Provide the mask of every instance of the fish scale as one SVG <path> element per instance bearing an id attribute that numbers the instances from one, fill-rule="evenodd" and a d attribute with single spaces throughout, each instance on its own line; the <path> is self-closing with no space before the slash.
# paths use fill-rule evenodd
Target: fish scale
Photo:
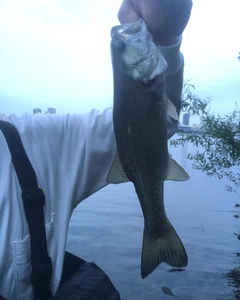
<path id="1" fill-rule="evenodd" d="M 150 274 L 160 263 L 165 262 L 175 267 L 182 267 L 187 265 L 187 255 L 184 247 L 178 235 L 166 216 L 164 205 L 164 183 L 165 179 L 178 180 L 186 180 L 190 176 L 168 155 L 167 134 L 167 124 L 168 106 L 173 110 L 174 105 L 170 105 L 167 96 L 164 75 L 166 64 L 158 49 L 154 44 L 144 22 L 140 21 L 133 24 L 113 27 L 111 34 L 112 38 L 111 47 L 114 87 L 113 121 L 117 147 L 117 156 L 109 173 L 107 180 L 113 183 L 131 181 L 134 185 L 142 210 L 144 218 L 144 228 L 141 267 L 141 275 L 143 279 Z M 170 112 L 170 116 L 174 116 L 174 112 Z"/>

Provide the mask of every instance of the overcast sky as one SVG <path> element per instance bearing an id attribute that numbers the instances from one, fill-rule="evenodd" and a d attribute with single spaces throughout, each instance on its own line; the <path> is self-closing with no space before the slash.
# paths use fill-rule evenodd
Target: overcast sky
<path id="1" fill-rule="evenodd" d="M 117 12 L 122 0 L 0 0 L 0 113 L 20 115 L 25 112 L 32 112 L 33 108 L 38 107 L 45 111 L 49 107 L 57 108 L 57 113 L 74 112 L 88 112 L 92 107 L 100 110 L 112 105 L 112 71 L 110 55 L 110 33 L 111 27 L 118 24 Z M 185 79 L 191 79 L 191 83 L 195 85 L 197 94 L 202 97 L 212 97 L 212 110 L 218 114 L 228 113 L 233 111 L 235 100 L 240 105 L 240 62 L 236 59 L 240 48 L 240 0 L 194 0 L 194 4 L 191 18 L 183 37 L 182 49 L 185 59 Z"/>

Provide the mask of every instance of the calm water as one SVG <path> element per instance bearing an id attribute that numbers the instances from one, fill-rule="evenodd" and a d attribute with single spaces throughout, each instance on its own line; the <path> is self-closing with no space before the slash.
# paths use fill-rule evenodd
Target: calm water
<path id="1" fill-rule="evenodd" d="M 168 287 L 176 297 L 182 300 L 197 300 L 204 299 L 225 300 L 236 299 L 235 289 L 223 275 L 240 265 L 240 259 L 234 253 L 239 252 L 240 242 L 233 233 L 239 233 L 239 219 L 234 218 L 234 214 L 239 213 L 235 205 L 240 199 L 236 194 L 227 192 L 225 186 L 228 183 L 214 178 L 209 178 L 201 172 L 192 169 L 191 162 L 185 158 L 187 153 L 192 151 L 190 144 L 184 147 L 172 148 L 169 151 L 177 162 L 184 167 L 191 177 L 189 181 L 183 182 L 165 182 L 165 204 L 167 215 L 184 243 L 189 257 L 189 265 L 181 272 L 169 272 L 172 268 L 163 263 L 150 275 L 142 281 L 140 274 L 140 268 L 143 226 L 143 218 L 139 203 L 131 183 L 116 185 L 110 185 L 84 201 L 78 206 L 74 213 L 70 225 L 67 249 L 89 261 L 94 261 L 108 274 L 119 291 L 123 300 L 171 299 L 172 296 L 163 292 L 162 287 Z"/>

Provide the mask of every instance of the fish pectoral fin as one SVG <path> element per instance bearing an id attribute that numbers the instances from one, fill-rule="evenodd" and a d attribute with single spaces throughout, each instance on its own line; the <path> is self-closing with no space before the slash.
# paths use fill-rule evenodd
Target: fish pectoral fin
<path id="1" fill-rule="evenodd" d="M 117 154 L 115 158 L 111 168 L 108 174 L 107 178 L 107 182 L 115 184 L 127 182 L 129 182 L 129 180 L 127 176 L 122 167 L 118 154 Z"/>
<path id="2" fill-rule="evenodd" d="M 169 155 L 169 163 L 166 178 L 165 180 L 180 181 L 184 181 L 189 179 L 190 177 L 186 171 Z"/>
<path id="3" fill-rule="evenodd" d="M 159 237 L 157 233 L 153 234 L 149 232 L 144 227 L 143 246 L 142 250 L 141 269 L 141 276 L 143 279 L 146 277 L 156 269 L 158 265 L 164 262 L 168 264 L 173 267 L 178 267 L 178 268 L 186 266 L 188 263 L 188 259 L 186 251 L 182 242 L 175 230 L 168 220 L 167 226 L 164 233 L 160 231 Z"/>
<path id="4" fill-rule="evenodd" d="M 172 118 L 176 120 L 180 119 L 179 118 L 176 108 L 172 102 L 171 102 L 169 98 L 168 97 L 167 106 L 167 114 Z"/>
<path id="5" fill-rule="evenodd" d="M 167 113 L 167 120 L 170 124 L 174 124 L 173 123 L 169 115 Z"/>

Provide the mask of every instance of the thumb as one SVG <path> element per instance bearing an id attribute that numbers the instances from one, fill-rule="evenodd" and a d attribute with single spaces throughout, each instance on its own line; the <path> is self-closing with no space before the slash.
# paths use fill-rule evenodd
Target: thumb
<path id="1" fill-rule="evenodd" d="M 125 0 L 123 1 L 118 13 L 118 17 L 119 21 L 121 24 L 126 23 L 131 23 L 139 20 L 139 15 L 134 9 L 132 5 L 129 0 Z"/>

